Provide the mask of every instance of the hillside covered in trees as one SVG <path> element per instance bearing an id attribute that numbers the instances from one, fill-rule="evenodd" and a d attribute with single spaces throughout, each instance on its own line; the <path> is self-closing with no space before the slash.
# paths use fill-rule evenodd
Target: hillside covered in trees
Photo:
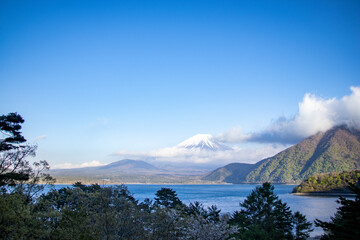
<path id="1" fill-rule="evenodd" d="M 256 164 L 238 163 L 232 163 L 225 166 L 217 169 L 202 177 L 202 180 L 218 182 L 235 183 L 233 184 L 240 183 L 241 183 L 246 181 L 246 176 L 253 170 L 261 164 L 261 162 L 260 162 Z"/>
<path id="2" fill-rule="evenodd" d="M 294 193 L 334 193 L 351 193 L 351 190 L 349 188 L 349 183 L 353 184 L 357 183 L 360 177 L 360 170 L 356 170 L 354 171 L 348 171 L 340 173 L 317 174 L 306 179 L 298 186 L 294 188 Z"/>
<path id="3" fill-rule="evenodd" d="M 305 179 L 315 174 L 346 171 L 360 169 L 360 132 L 356 130 L 348 128 L 344 126 L 339 126 L 325 132 L 321 132 L 308 138 L 297 144 L 279 153 L 272 157 L 263 160 L 255 164 L 246 165 L 239 163 L 230 164 L 216 170 L 203 177 L 203 179 L 220 182 L 237 183 L 260 183 L 265 182 L 294 184 L 295 183 L 300 183 Z"/>

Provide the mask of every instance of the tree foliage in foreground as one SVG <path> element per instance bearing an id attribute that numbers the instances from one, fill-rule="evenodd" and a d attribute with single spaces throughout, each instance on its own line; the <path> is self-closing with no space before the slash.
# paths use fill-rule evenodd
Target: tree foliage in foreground
<path id="1" fill-rule="evenodd" d="M 21 135 L 21 124 L 24 123 L 24 119 L 20 115 L 16 113 L 8 113 L 10 114 L 0 116 L 0 187 L 7 185 L 15 185 L 17 181 L 25 181 L 29 179 L 29 164 L 25 159 L 29 156 L 34 156 L 36 147 L 20 145 L 27 140 Z"/>
<path id="2" fill-rule="evenodd" d="M 239 211 L 235 211 L 230 220 L 230 223 L 239 227 L 238 233 L 233 235 L 238 239 L 262 239 L 266 240 L 291 239 L 307 239 L 310 235 L 312 224 L 306 220 L 305 216 L 296 211 L 294 215 L 287 204 L 282 202 L 274 192 L 274 187 L 269 183 L 264 183 L 261 187 L 257 187 L 240 205 L 242 209 Z"/>
<path id="3" fill-rule="evenodd" d="M 0 137 L 1 135 L 0 144 L 0 187 L 2 191 L 9 191 L 11 187 L 16 192 L 23 192 L 27 197 L 27 201 L 30 201 L 32 197 L 42 190 L 43 186 L 37 184 L 41 182 L 48 184 L 52 184 L 55 180 L 45 171 L 49 170 L 49 164 L 44 160 L 30 164 L 27 158 L 35 156 L 37 146 L 25 144 L 26 140 L 21 134 L 21 124 L 24 123 L 24 119 L 17 113 L 8 113 L 10 114 L 0 116 Z"/>
<path id="4" fill-rule="evenodd" d="M 155 205 L 157 206 L 161 206 L 167 208 L 180 208 L 184 205 L 183 204 L 179 198 L 177 196 L 176 192 L 173 190 L 169 188 L 162 188 L 155 193 L 156 197 L 155 198 Z"/>
<path id="5" fill-rule="evenodd" d="M 328 240 L 328 239 L 339 240 L 343 240 L 360 239 L 360 184 L 360 177 L 357 184 L 350 184 L 349 188 L 356 196 L 354 200 L 348 199 L 341 197 L 337 202 L 341 205 L 338 209 L 334 217 L 331 217 L 331 221 L 327 222 L 316 219 L 315 222 L 316 226 L 322 227 L 325 233 L 321 239 Z"/>
<path id="6" fill-rule="evenodd" d="M 23 143 L 27 140 L 21 135 L 20 129 L 21 131 L 21 124 L 24 123 L 24 119 L 19 114 L 15 113 L 8 113 L 10 114 L 0 116 L 0 152 L 2 151 L 6 151 L 12 149 L 19 148 L 19 144 Z"/>
<path id="7" fill-rule="evenodd" d="M 41 196 L 38 201 L 32 204 L 29 210 L 36 224 L 42 228 L 37 227 L 38 234 L 38 238 L 47 239 L 205 239 L 226 239 L 237 230 L 233 227 L 229 226 L 227 215 L 215 217 L 213 211 L 209 211 L 201 206 L 198 207 L 206 214 L 202 215 L 196 213 L 188 214 L 190 208 L 184 204 L 182 208 L 160 207 L 148 200 L 140 203 L 136 200 L 124 185 L 107 187 L 101 187 L 98 185 L 85 186 L 80 183 L 76 183 L 74 188 L 64 188 L 57 190 L 53 190 Z M 29 230 L 29 232 L 25 232 L 23 236 L 29 237 L 28 233 L 32 230 L 27 226 L 23 226 Z"/>

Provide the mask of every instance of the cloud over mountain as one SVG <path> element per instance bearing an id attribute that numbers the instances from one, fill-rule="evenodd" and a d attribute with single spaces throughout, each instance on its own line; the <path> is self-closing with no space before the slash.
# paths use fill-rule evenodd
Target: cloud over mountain
<path id="1" fill-rule="evenodd" d="M 102 166 L 106 164 L 103 164 L 98 161 L 92 161 L 90 162 L 86 162 L 79 164 L 68 163 L 68 162 L 60 164 L 54 165 L 53 169 L 65 169 L 78 168 L 91 167 Z"/>
<path id="2" fill-rule="evenodd" d="M 311 94 L 307 93 L 299 104 L 299 109 L 297 114 L 291 118 L 280 117 L 265 129 L 261 131 L 245 134 L 239 126 L 217 136 L 218 139 L 224 142 L 234 143 L 248 141 L 248 142 L 271 143 L 294 144 L 318 132 L 328 130 L 333 127 L 339 125 L 346 125 L 352 128 L 360 129 L 360 87 L 351 87 L 351 94 L 340 99 L 333 98 L 329 99 L 323 99 Z"/>
<path id="3" fill-rule="evenodd" d="M 253 163 L 276 154 L 292 144 L 298 143 L 304 139 L 319 132 L 324 132 L 335 126 L 342 125 L 346 125 L 351 128 L 360 129 L 360 87 L 351 87 L 351 94 L 343 97 L 339 99 L 335 98 L 326 99 L 307 93 L 299 104 L 297 114 L 290 118 L 280 117 L 263 130 L 248 133 L 244 132 L 242 128 L 238 126 L 214 137 L 208 134 L 199 134 L 192 137 L 173 147 L 163 148 L 146 152 L 136 152 L 120 151 L 115 153 L 114 155 L 126 158 L 141 159 L 146 159 L 150 161 L 188 164 L 192 163 L 197 164 L 221 164 L 233 162 Z M 245 143 L 250 142 L 250 147 L 239 147 L 226 145 L 226 143 Z"/>
<path id="4" fill-rule="evenodd" d="M 147 152 L 139 152 L 117 151 L 114 155 L 126 158 L 139 159 L 146 159 L 150 161 L 174 163 L 195 164 L 222 164 L 236 161 L 237 162 L 242 162 L 253 163 L 270 156 L 284 149 L 284 145 L 266 145 L 258 147 L 247 148 L 231 147 L 222 143 L 215 138 L 208 134 L 198 134 L 188 139 L 173 147 L 164 148 Z"/>

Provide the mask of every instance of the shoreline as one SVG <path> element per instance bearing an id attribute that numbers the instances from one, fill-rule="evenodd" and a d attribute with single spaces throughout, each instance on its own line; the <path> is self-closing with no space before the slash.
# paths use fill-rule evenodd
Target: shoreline
<path id="1" fill-rule="evenodd" d="M 227 183 L 195 183 L 197 182 L 191 183 L 170 183 L 172 182 L 166 183 L 151 183 L 133 182 L 125 182 L 119 183 L 121 182 L 115 182 L 111 183 L 107 182 L 103 183 L 97 182 L 90 183 L 82 182 L 82 183 L 87 185 L 90 184 L 109 185 L 123 185 L 121 184 L 128 185 L 233 185 L 235 184 Z M 66 182 L 62 182 L 60 183 L 55 183 L 52 185 L 71 185 L 75 183 L 76 182 L 70 182 L 72 183 Z"/>
<path id="2" fill-rule="evenodd" d="M 334 192 L 309 192 L 307 193 L 291 193 L 291 194 L 299 196 L 313 196 L 330 197 L 354 197 L 357 195 L 352 193 Z"/>

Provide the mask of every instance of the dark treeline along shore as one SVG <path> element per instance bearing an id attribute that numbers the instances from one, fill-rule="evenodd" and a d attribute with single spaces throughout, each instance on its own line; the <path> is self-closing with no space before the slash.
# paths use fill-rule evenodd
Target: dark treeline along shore
<path id="1" fill-rule="evenodd" d="M 270 183 L 266 182 L 254 189 L 240 205 L 241 209 L 232 213 L 224 214 L 216 206 L 204 207 L 201 203 L 196 201 L 186 205 L 178 197 L 176 192 L 169 188 L 162 188 L 157 191 L 155 199 L 147 199 L 140 203 L 124 185 L 102 187 L 97 184 L 85 185 L 77 181 L 73 186 L 59 189 L 53 189 L 40 195 L 45 186 L 54 184 L 55 179 L 46 173 L 50 165 L 45 161 L 36 162 L 30 165 L 27 158 L 35 154 L 36 146 L 29 145 L 21 134 L 21 124 L 25 121 L 17 112 L 0 116 L 0 129 L 2 136 L 8 136 L 0 141 L 0 239 L 164 239 L 277 239 L 308 239 L 313 228 L 312 224 L 299 212 L 292 212 L 289 206 L 274 193 L 274 186 Z M 339 200 L 340 206 L 334 217 L 328 222 L 315 220 L 315 225 L 324 228 L 322 239 L 360 239 L 360 181 L 355 184 L 349 183 L 350 190 L 355 194 L 355 200 L 349 200 L 342 197 Z"/>

